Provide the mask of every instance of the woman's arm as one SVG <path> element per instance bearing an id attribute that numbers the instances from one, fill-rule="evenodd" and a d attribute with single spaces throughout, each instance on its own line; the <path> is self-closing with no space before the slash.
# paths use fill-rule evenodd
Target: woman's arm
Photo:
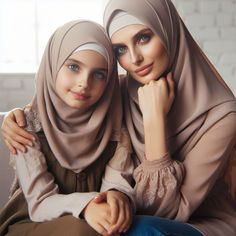
<path id="1" fill-rule="evenodd" d="M 16 154 L 17 150 L 21 151 L 22 152 L 26 152 L 26 146 L 32 146 L 35 139 L 35 137 L 30 133 L 23 129 L 27 126 L 26 121 L 24 113 L 24 111 L 19 108 L 16 108 L 9 112 L 5 117 L 2 124 L 1 129 L 1 130 L 5 143 L 9 149 L 12 154 Z"/>
<path id="2" fill-rule="evenodd" d="M 174 84 L 172 76 L 172 73 L 168 73 L 166 78 L 163 77 L 156 81 L 151 81 L 150 83 L 139 88 L 138 92 L 139 102 L 140 107 L 143 117 L 144 130 L 145 144 L 145 153 L 146 159 L 151 161 L 155 160 L 160 159 L 166 155 L 168 151 L 166 137 L 166 127 L 165 120 L 168 113 L 174 100 Z"/>
<path id="3" fill-rule="evenodd" d="M 137 201 L 140 205 L 137 207 L 141 209 L 143 214 L 150 214 L 179 220 L 184 222 L 188 220 L 191 215 L 200 205 L 206 198 L 218 179 L 222 176 L 225 170 L 228 159 L 232 151 L 236 141 L 236 113 L 230 113 L 212 127 L 199 139 L 197 143 L 192 149 L 184 158 L 184 163 L 175 162 L 168 154 L 163 160 L 151 161 L 144 161 L 135 171 L 134 175 L 137 183 L 136 187 Z"/>

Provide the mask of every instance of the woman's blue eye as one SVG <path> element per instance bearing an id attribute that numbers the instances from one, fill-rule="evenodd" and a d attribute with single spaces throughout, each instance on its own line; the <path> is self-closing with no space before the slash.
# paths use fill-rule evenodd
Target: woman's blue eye
<path id="1" fill-rule="evenodd" d="M 71 64 L 67 66 L 69 67 L 68 68 L 72 71 L 74 72 L 78 72 L 79 70 L 79 66 L 75 64 Z"/>
<path id="2" fill-rule="evenodd" d="M 104 73 L 100 72 L 96 72 L 93 74 L 93 78 L 97 80 L 102 80 L 106 79 L 106 75 Z"/>
<path id="3" fill-rule="evenodd" d="M 150 35 L 146 34 L 143 34 L 139 35 L 138 39 L 138 43 L 144 43 L 149 42 L 149 41 L 151 37 Z"/>
<path id="4" fill-rule="evenodd" d="M 127 48 L 124 46 L 116 46 L 118 47 L 114 47 L 114 50 L 116 57 L 120 57 L 121 56 L 127 52 Z"/>

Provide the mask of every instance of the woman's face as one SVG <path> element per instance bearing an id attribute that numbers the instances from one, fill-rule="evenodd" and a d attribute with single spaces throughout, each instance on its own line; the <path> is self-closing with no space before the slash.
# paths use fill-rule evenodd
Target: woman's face
<path id="1" fill-rule="evenodd" d="M 95 51 L 89 50 L 84 50 L 71 55 L 64 63 L 60 70 L 59 70 L 56 82 L 56 92 L 65 103 L 71 107 L 79 109 L 84 109 L 88 108 L 97 102 L 100 98 L 104 92 L 106 86 L 108 73 L 108 66 L 107 62 L 104 57 Z"/>
<path id="2" fill-rule="evenodd" d="M 144 25 L 138 24 L 136 25 L 130 25 L 120 29 L 112 35 L 111 39 L 113 46 L 113 48 L 119 63 L 134 79 L 143 84 L 148 84 L 152 80 L 157 80 L 166 70 L 168 66 L 169 62 L 169 58 L 167 54 L 166 50 L 162 43 L 160 39 L 151 29 Z"/>

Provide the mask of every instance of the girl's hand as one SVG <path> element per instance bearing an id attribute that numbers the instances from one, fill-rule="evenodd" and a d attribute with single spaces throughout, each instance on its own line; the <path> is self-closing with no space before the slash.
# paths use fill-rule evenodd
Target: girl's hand
<path id="1" fill-rule="evenodd" d="M 22 110 L 18 108 L 9 112 L 5 117 L 2 124 L 1 130 L 5 143 L 9 149 L 12 154 L 16 154 L 16 149 L 23 152 L 26 152 L 26 145 L 32 146 L 35 139 L 35 137 L 30 133 L 24 130 L 23 127 L 25 127 L 26 123 L 26 122 L 23 110 Z"/>
<path id="2" fill-rule="evenodd" d="M 111 214 L 111 224 L 109 228 L 108 233 L 113 235 L 113 234 L 118 232 L 119 233 L 126 232 L 130 226 L 132 222 L 132 212 L 130 203 L 129 199 L 124 193 L 117 191 L 109 190 L 111 191 L 104 192 L 97 195 L 93 201 L 97 203 L 105 202 L 110 206 Z"/>
<path id="3" fill-rule="evenodd" d="M 163 77 L 156 81 L 150 81 L 150 83 L 139 88 L 138 91 L 139 102 L 140 108 L 144 118 L 152 118 L 154 114 L 155 115 L 160 116 L 160 115 L 165 116 L 167 115 L 171 107 L 174 100 L 174 83 L 171 72 L 169 72 L 166 78 Z"/>
<path id="4" fill-rule="evenodd" d="M 88 205 L 86 207 L 83 212 L 83 215 L 88 224 L 100 234 L 106 236 L 104 235 L 109 235 L 108 232 L 109 229 L 111 224 L 111 215 L 110 206 L 106 203 L 105 202 L 101 203 L 98 204 L 93 201 L 90 201 Z"/>

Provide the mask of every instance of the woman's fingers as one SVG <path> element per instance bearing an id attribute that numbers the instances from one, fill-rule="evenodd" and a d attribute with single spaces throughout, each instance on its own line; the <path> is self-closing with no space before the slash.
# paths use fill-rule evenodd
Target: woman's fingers
<path id="1" fill-rule="evenodd" d="M 18 108 L 17 108 L 13 110 L 9 113 L 9 118 L 14 118 L 14 119 L 19 126 L 21 127 L 25 127 L 26 125 L 26 121 L 25 116 L 23 110 L 22 110 Z"/>
<path id="2" fill-rule="evenodd" d="M 9 120 L 4 129 L 5 132 L 8 133 L 9 136 L 16 141 L 18 141 L 25 145 L 29 145 L 29 141 L 34 141 L 35 139 L 35 137 L 29 132 L 18 126 L 18 124 L 11 120 L 10 122 Z M 19 139 L 17 140 L 15 140 L 15 137 Z M 21 139 L 18 138 L 21 137 Z"/>
<path id="3" fill-rule="evenodd" d="M 172 72 L 169 72 L 167 76 L 167 80 L 169 89 L 169 96 L 172 98 L 174 98 L 175 94 L 174 93 L 174 83 L 173 76 Z"/>
<path id="4" fill-rule="evenodd" d="M 23 145 L 20 143 L 15 141 L 10 138 L 5 138 L 4 140 L 7 146 L 9 147 L 9 145 L 15 149 L 20 151 L 23 152 L 23 153 L 27 151 L 27 148 Z M 11 149 L 10 150 L 11 152 Z"/>
<path id="5" fill-rule="evenodd" d="M 11 154 L 16 155 L 16 153 L 17 153 L 15 148 L 5 139 L 6 140 L 4 140 L 6 145 L 11 153 Z"/>

